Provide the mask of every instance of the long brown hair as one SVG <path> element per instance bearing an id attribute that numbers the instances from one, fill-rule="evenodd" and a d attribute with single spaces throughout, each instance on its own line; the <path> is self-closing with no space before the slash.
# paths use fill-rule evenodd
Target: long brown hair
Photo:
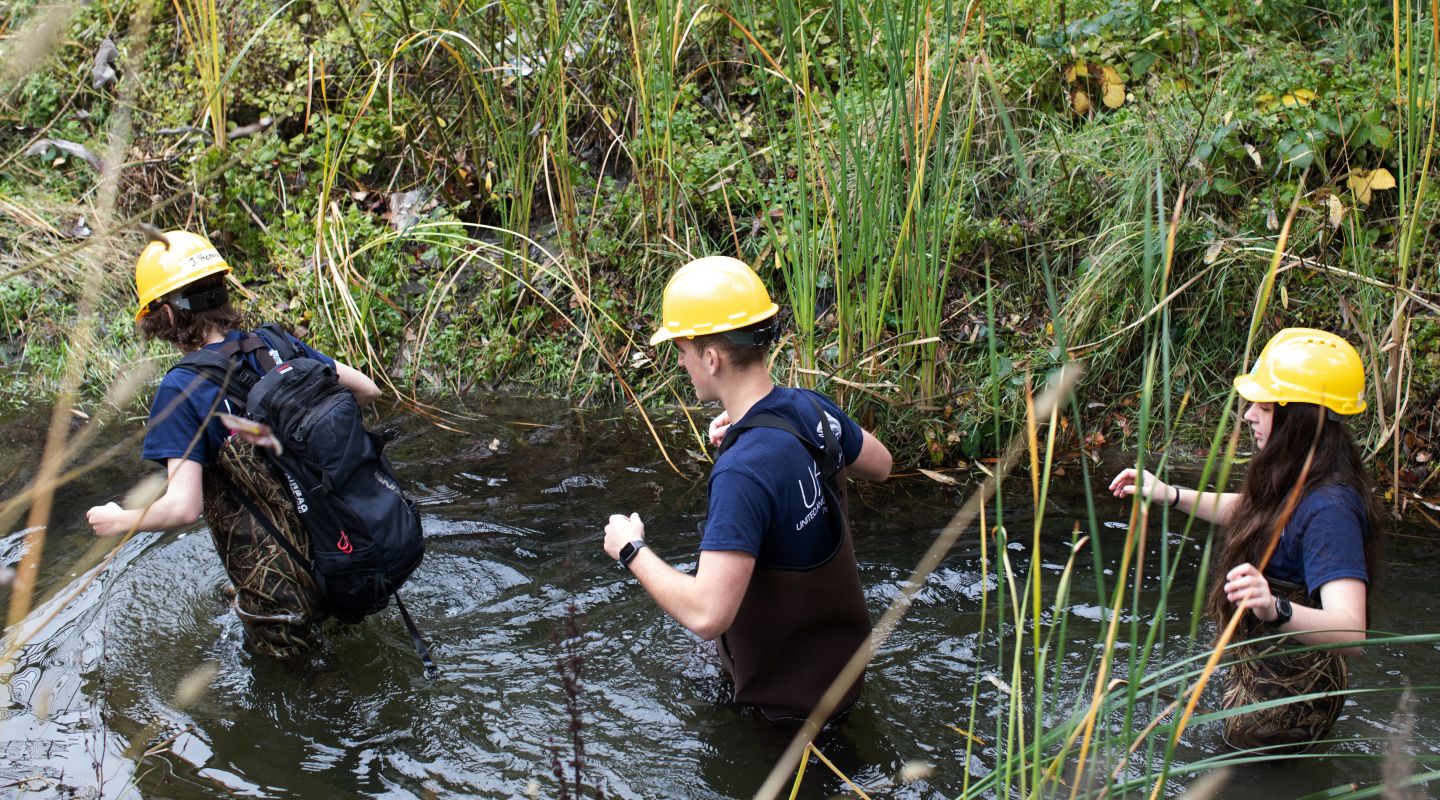
<path id="1" fill-rule="evenodd" d="M 244 324 L 244 316 L 227 300 L 221 305 L 201 311 L 191 311 L 166 303 L 159 308 L 154 308 L 141 318 L 138 324 L 141 334 L 148 339 L 156 339 L 167 342 L 188 353 L 202 348 L 211 332 L 227 333 L 232 330 L 241 329 Z M 186 287 L 198 292 L 224 285 L 224 275 L 214 275 L 201 279 Z"/>
<path id="2" fill-rule="evenodd" d="M 1373 584 L 1378 557 L 1378 538 L 1376 534 L 1372 484 L 1348 429 L 1319 405 L 1298 402 L 1274 405 L 1270 437 L 1252 460 L 1231 513 L 1219 560 L 1219 571 L 1214 575 L 1206 604 L 1207 614 L 1222 627 L 1233 611 L 1224 591 L 1224 576 L 1233 568 L 1246 562 L 1258 565 L 1286 508 L 1288 497 L 1299 481 L 1307 457 L 1315 448 L 1301 493 L 1329 484 L 1346 485 L 1358 491 L 1366 507 L 1370 531 L 1364 539 L 1365 566 Z M 1312 592 L 1320 587 L 1308 587 Z"/>

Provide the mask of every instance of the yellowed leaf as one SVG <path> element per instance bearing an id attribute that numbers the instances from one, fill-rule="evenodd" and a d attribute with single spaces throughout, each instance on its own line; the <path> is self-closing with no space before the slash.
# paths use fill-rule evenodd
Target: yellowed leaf
<path id="1" fill-rule="evenodd" d="M 1221 252 L 1224 244 L 1222 240 L 1216 240 L 1208 246 L 1203 258 L 1203 262 L 1208 265 L 1213 263 Z"/>
<path id="2" fill-rule="evenodd" d="M 1090 75 L 1087 64 L 1082 61 L 1073 66 L 1075 77 L 1089 77 Z"/>
<path id="3" fill-rule="evenodd" d="M 1123 83 L 1112 83 L 1108 82 L 1104 84 L 1102 101 L 1106 107 L 1112 109 L 1116 109 L 1122 106 L 1125 102 L 1126 97 L 1125 88 Z"/>
<path id="4" fill-rule="evenodd" d="M 1108 84 L 1113 83 L 1123 85 L 1123 81 L 1117 70 L 1109 66 L 1102 66 L 1101 71 L 1101 81 Z"/>
<path id="5" fill-rule="evenodd" d="M 1085 91 L 1077 90 L 1072 93 L 1072 105 L 1077 114 L 1087 114 L 1092 108 L 1092 104 L 1089 97 Z"/>
<path id="6" fill-rule="evenodd" d="M 1397 185 L 1395 178 L 1387 169 L 1382 167 L 1374 170 L 1370 177 L 1370 188 L 1373 190 L 1386 190 L 1395 189 Z"/>
<path id="7" fill-rule="evenodd" d="M 957 485 L 959 482 L 951 476 L 938 472 L 922 468 L 918 471 L 928 478 L 938 483 L 949 485 Z"/>
<path id="8" fill-rule="evenodd" d="M 1288 310 L 1289 306 L 1288 292 L 1286 286 L 1281 283 L 1280 290 L 1280 296 L 1282 307 Z"/>
<path id="9" fill-rule="evenodd" d="M 1305 105 L 1309 105 L 1318 96 L 1314 91 L 1307 89 L 1302 88 L 1293 90 L 1293 95 L 1297 101 Z"/>
<path id="10" fill-rule="evenodd" d="M 1069 83 L 1074 83 L 1077 76 L 1077 65 L 1072 65 L 1067 67 L 1064 73 L 1065 80 Z"/>
<path id="11" fill-rule="evenodd" d="M 973 741 L 977 744 L 983 746 L 987 746 L 985 740 L 971 732 L 958 726 L 946 724 L 947 726 L 959 734 Z"/>
<path id="12" fill-rule="evenodd" d="M 1256 96 L 1256 105 L 1262 110 L 1268 110 L 1275 105 L 1275 96 L 1267 93 Z M 1230 122 L 1227 114 L 1226 125 Z"/>
<path id="13" fill-rule="evenodd" d="M 1373 191 L 1388 190 L 1396 188 L 1396 182 L 1392 174 L 1386 169 L 1382 167 L 1375 170 L 1355 170 L 1347 177 L 1347 186 L 1354 194 L 1358 203 L 1362 205 L 1369 205 Z"/>
<path id="14" fill-rule="evenodd" d="M 1338 228 L 1342 221 L 1346 209 L 1337 196 L 1331 194 L 1326 201 L 1328 212 L 1328 219 L 1332 228 Z"/>
<path id="15" fill-rule="evenodd" d="M 219 663 L 212 661 L 205 661 L 198 667 L 182 678 L 175 691 L 174 705 L 182 709 L 193 704 L 202 698 L 208 690 L 219 670 Z"/>

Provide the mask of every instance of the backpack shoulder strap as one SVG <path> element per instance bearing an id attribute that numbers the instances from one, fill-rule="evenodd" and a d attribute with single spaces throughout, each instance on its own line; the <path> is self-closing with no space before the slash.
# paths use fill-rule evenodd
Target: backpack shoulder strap
<path id="1" fill-rule="evenodd" d="M 268 322 L 256 329 L 256 334 L 260 336 L 265 343 L 279 354 L 281 361 L 288 361 L 300 355 L 298 349 L 294 346 L 288 333 L 278 322 Z"/>
<path id="2" fill-rule="evenodd" d="M 233 402 L 244 406 L 250 390 L 259 380 L 261 376 L 238 358 L 213 350 L 203 348 L 186 355 L 172 369 L 185 368 L 208 380 L 221 388 L 223 393 Z M 232 344 L 225 349 L 232 349 Z"/>

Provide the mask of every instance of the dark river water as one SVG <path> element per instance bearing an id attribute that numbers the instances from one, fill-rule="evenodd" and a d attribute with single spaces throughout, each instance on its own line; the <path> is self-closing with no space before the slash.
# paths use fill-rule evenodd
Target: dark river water
<path id="1" fill-rule="evenodd" d="M 41 602 L 16 632 L 28 638 L 0 690 L 0 795 L 34 797 L 558 797 L 554 748 L 569 762 L 571 737 L 555 642 L 578 613 L 586 782 L 600 781 L 608 798 L 739 798 L 753 795 L 789 737 L 724 702 L 726 688 L 707 646 L 673 622 L 601 550 L 602 527 L 609 513 L 639 511 L 653 546 L 673 564 L 692 567 L 705 504 L 704 463 L 682 417 L 659 420 L 683 477 L 666 465 L 641 421 L 625 412 L 572 412 L 562 405 L 499 398 L 474 401 L 462 434 L 395 411 L 382 424 L 403 430 L 390 455 L 423 505 L 428 543 L 427 557 L 403 592 L 443 671 L 426 680 L 394 610 L 332 631 L 329 650 L 304 664 L 280 664 L 247 651 L 238 621 L 221 600 L 225 577 L 205 529 L 137 535 L 104 570 L 82 563 L 96 541 L 82 521 L 85 508 L 119 497 L 142 469 L 134 448 L 60 493 L 45 552 Z M 875 659 L 862 698 L 848 717 L 821 736 L 819 747 L 872 797 L 935 798 L 961 796 L 967 761 L 973 781 L 998 762 L 993 732 L 1006 711 L 1011 652 L 997 653 L 996 580 L 983 580 L 979 533 L 971 529 L 920 591 L 908 617 Z M 1404 748 L 1420 755 L 1439 751 L 1440 647 L 1431 642 L 1373 646 L 1351 661 L 1351 686 L 1386 690 L 1352 696 L 1321 758 L 1239 768 L 1219 796 L 1271 800 L 1380 779 L 1382 753 L 1403 685 L 1415 685 L 1420 719 Z M 912 476 L 851 491 L 851 506 L 867 599 L 877 616 L 895 595 L 920 556 L 982 476 L 975 470 L 953 487 Z M 1440 631 L 1440 539 L 1432 529 L 1392 524 L 1371 627 L 1404 635 Z M 1122 627 L 1122 639 L 1152 626 L 1162 549 L 1184 548 L 1151 670 L 1196 651 L 1186 634 L 1201 549 L 1175 532 L 1152 536 L 1139 614 Z M 1057 704 L 1087 696 L 1104 613 L 1088 548 L 1074 576 L 1055 691 Z M 1096 467 L 1088 483 L 1074 463 L 1052 481 L 1040 554 L 1046 598 L 1053 598 L 1075 523 L 1090 531 L 1085 501 L 1119 466 Z M 0 489 L 13 496 L 34 467 L 46 417 L 34 414 L 0 420 Z M 1006 553 L 1025 577 L 1033 515 L 1028 478 L 1006 482 L 1004 524 L 1014 537 Z M 1113 586 L 1129 506 L 1097 494 L 1094 502 L 1101 568 Z M 1216 722 L 1191 727 L 1176 754 L 1177 764 L 1193 763 L 1224 751 Z M 845 785 L 812 761 L 800 797 L 843 795 Z M 0 538 L 0 565 L 14 567 L 23 552 L 21 522 Z M 89 449 L 92 457 L 139 428 L 116 424 Z M 899 778 L 906 763 L 919 761 L 932 768 L 920 781 Z M 1194 779 L 1183 775 L 1166 786 L 1174 797 Z M 972 730 L 984 744 L 972 743 L 952 726 Z M 982 640 L 981 599 L 991 604 Z"/>

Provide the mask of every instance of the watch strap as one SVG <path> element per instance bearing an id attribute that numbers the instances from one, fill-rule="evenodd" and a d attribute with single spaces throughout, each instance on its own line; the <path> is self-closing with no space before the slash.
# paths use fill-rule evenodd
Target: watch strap
<path id="1" fill-rule="evenodd" d="M 1289 622 L 1293 615 L 1293 608 L 1291 603 L 1286 598 L 1276 596 L 1275 601 L 1276 618 L 1271 624 L 1277 627 L 1282 626 Z"/>
<path id="2" fill-rule="evenodd" d="M 628 568 L 630 564 L 640 551 L 648 546 L 643 539 L 637 539 L 625 544 L 620 551 L 618 560 L 621 565 Z"/>

